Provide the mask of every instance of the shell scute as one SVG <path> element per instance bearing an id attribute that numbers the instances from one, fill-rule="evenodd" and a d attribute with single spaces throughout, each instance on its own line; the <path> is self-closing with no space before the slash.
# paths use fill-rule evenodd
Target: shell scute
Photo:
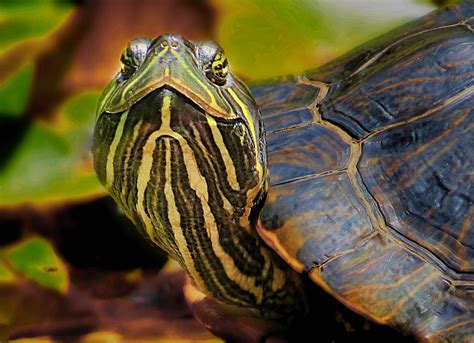
<path id="1" fill-rule="evenodd" d="M 289 76 L 287 77 L 264 81 L 266 83 L 256 84 L 252 85 L 250 88 L 255 99 L 260 106 L 264 118 L 268 115 L 273 116 L 277 114 L 292 111 L 301 108 L 307 108 L 317 97 L 319 90 L 315 87 L 302 83 L 301 83 Z"/>
<path id="2" fill-rule="evenodd" d="M 339 125 L 356 138 L 361 138 L 373 131 L 383 127 L 421 114 L 442 103 L 457 93 L 474 84 L 474 46 L 473 33 L 460 26 L 455 26 L 431 31 L 404 39 L 388 49 L 373 63 L 351 75 L 348 79 L 336 86 L 336 90 L 321 104 L 321 117 Z"/>
<path id="3" fill-rule="evenodd" d="M 271 166 L 270 175 L 270 185 L 274 185 L 282 182 L 288 182 L 297 178 L 310 177 L 315 174 L 329 171 L 340 170 L 346 166 L 350 156 L 350 146 L 343 141 L 335 132 L 325 127 L 317 125 L 311 125 L 290 130 L 267 134 L 267 145 L 269 162 Z"/>
<path id="4" fill-rule="evenodd" d="M 346 173 L 341 173 L 272 187 L 267 196 L 266 205 L 260 215 L 260 226 L 273 235 L 275 239 L 284 244 L 287 255 L 294 256 L 308 271 L 316 265 L 323 264 L 344 250 L 354 248 L 366 237 L 374 232 L 370 219 L 357 197 L 350 181 Z"/>
<path id="5" fill-rule="evenodd" d="M 373 237 L 353 250 L 332 260 L 321 269 L 316 269 L 311 272 L 310 276 L 318 282 L 322 282 L 343 302 L 356 311 L 372 318 L 378 322 L 400 326 L 406 330 L 413 332 L 417 326 L 424 322 L 440 307 L 442 302 L 448 297 L 449 284 L 445 281 L 441 272 L 421 259 L 402 248 L 391 238 L 378 234 Z"/>
<path id="6" fill-rule="evenodd" d="M 473 128 L 474 111 L 472 105 L 474 101 L 474 94 L 469 94 L 456 102 L 442 108 L 428 116 L 376 134 L 365 141 L 361 158 L 358 167 L 365 184 L 379 205 L 388 225 L 419 245 L 427 249 L 443 261 L 448 267 L 458 272 L 474 272 L 474 229 L 473 220 L 474 187 L 470 179 L 474 164 L 474 132 Z"/>
<path id="7" fill-rule="evenodd" d="M 312 122 L 313 118 L 313 113 L 307 108 L 301 108 L 299 109 L 291 110 L 287 112 L 273 113 L 267 113 L 264 117 L 264 121 L 266 133 L 270 134 L 276 131 L 283 130 L 290 127 L 308 124 Z"/>

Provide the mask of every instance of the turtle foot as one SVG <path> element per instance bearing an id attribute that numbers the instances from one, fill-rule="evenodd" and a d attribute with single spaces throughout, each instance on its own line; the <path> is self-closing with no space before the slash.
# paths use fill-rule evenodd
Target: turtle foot
<path id="1" fill-rule="evenodd" d="M 194 287 L 189 278 L 184 287 L 184 292 L 185 298 L 193 313 L 196 319 L 211 332 L 218 337 L 223 339 L 227 342 L 246 342 L 251 343 L 258 342 L 273 343 L 288 342 L 283 333 L 286 328 L 284 324 L 275 321 L 267 320 L 257 317 L 256 313 L 248 309 L 225 304 L 218 301 L 207 296 Z"/>

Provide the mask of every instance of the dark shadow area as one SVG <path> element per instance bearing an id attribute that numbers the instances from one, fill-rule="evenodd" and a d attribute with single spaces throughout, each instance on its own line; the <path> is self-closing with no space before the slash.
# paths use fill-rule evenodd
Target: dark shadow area
<path id="1" fill-rule="evenodd" d="M 311 341 L 324 342 L 383 342 L 416 343 L 415 338 L 403 336 L 402 334 L 386 326 L 379 325 L 372 322 L 359 315 L 347 308 L 319 287 L 314 284 L 311 280 L 305 277 L 304 280 L 310 306 L 310 311 L 307 316 L 293 327 L 288 337 L 290 342 L 307 342 Z"/>
<path id="2" fill-rule="evenodd" d="M 8 117 L 5 113 L 0 113 L 0 171 L 5 168 L 8 162 L 14 153 L 17 146 L 21 143 L 26 132 L 29 126 L 29 121 L 20 118 Z"/>
<path id="3" fill-rule="evenodd" d="M 166 256 L 157 249 L 152 247 L 136 234 L 136 230 L 133 225 L 117 207 L 110 198 L 106 197 L 92 202 L 79 205 L 60 211 L 57 220 L 61 223 L 60 230 L 53 239 L 57 241 L 57 246 L 62 256 L 76 268 L 92 267 L 103 268 L 109 270 L 118 269 L 151 268 L 161 268 L 167 260 Z"/>

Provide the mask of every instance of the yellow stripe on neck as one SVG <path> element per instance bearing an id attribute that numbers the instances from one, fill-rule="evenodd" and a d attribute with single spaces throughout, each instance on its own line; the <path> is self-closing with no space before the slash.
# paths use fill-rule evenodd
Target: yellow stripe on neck
<path id="1" fill-rule="evenodd" d="M 129 205 L 127 201 L 127 192 L 130 191 L 127 186 L 127 184 L 129 177 L 129 171 L 124 168 L 128 168 L 127 167 L 131 157 L 131 153 L 134 146 L 137 140 L 138 136 L 144 120 L 139 120 L 137 124 L 134 127 L 131 140 L 128 143 L 123 164 L 122 164 L 125 171 L 123 173 L 123 180 L 122 184 L 121 197 L 122 203 L 125 209 L 128 209 Z"/>
<path id="2" fill-rule="evenodd" d="M 223 160 L 228 182 L 232 189 L 237 191 L 241 188 L 238 182 L 234 162 L 224 142 L 222 135 L 217 126 L 217 122 L 211 116 L 207 115 L 206 117 L 216 144 L 218 147 Z"/>
<path id="3" fill-rule="evenodd" d="M 169 138 L 165 142 L 165 177 L 164 194 L 167 204 L 167 216 L 170 223 L 178 250 L 184 264 L 191 275 L 195 283 L 201 287 L 205 287 L 205 284 L 199 274 L 194 267 L 194 261 L 186 242 L 181 225 L 181 215 L 177 207 L 176 202 L 171 183 L 172 179 L 171 170 L 171 148 Z"/>
<path id="4" fill-rule="evenodd" d="M 107 157 L 106 170 L 106 189 L 110 189 L 112 185 L 115 178 L 114 171 L 114 165 L 113 163 L 115 158 L 116 150 L 122 136 L 125 123 L 128 116 L 129 111 L 127 111 L 122 114 L 113 139 L 110 146 L 109 153 Z"/>
<path id="5" fill-rule="evenodd" d="M 137 176 L 137 202 L 136 207 L 137 211 L 145 225 L 145 229 L 149 237 L 152 241 L 156 241 L 153 225 L 151 219 L 147 214 L 144 207 L 145 191 L 150 180 L 152 167 L 153 167 L 153 153 L 156 148 L 156 140 L 163 134 L 162 129 L 166 132 L 171 132 L 170 122 L 171 118 L 171 111 L 170 107 L 171 103 L 171 98 L 168 96 L 164 96 L 161 111 L 161 116 L 162 122 L 160 130 L 153 132 L 147 140 L 143 148 L 141 164 L 140 164 Z"/>

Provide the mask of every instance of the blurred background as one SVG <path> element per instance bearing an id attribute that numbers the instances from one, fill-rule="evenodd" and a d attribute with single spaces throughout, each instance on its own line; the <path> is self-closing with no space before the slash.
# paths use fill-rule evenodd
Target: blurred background
<path id="1" fill-rule="evenodd" d="M 225 48 L 232 71 L 246 81 L 293 73 L 316 67 L 362 43 L 401 24 L 425 14 L 437 7 L 460 1 L 426 0 L 118 0 L 1 0 L 0 5 L 0 341 L 25 342 L 212 342 L 219 341 L 195 321 L 185 304 L 181 292 L 183 276 L 160 252 L 153 251 L 133 235 L 128 222 L 105 195 L 93 172 L 89 151 L 97 101 L 101 90 L 120 69 L 119 58 L 128 41 L 139 36 L 155 37 L 166 32 L 175 32 L 194 40 L 215 40 Z M 376 329 L 361 318 L 352 317 L 331 300 L 323 299 L 328 309 L 323 318 L 316 318 L 321 342 L 346 341 L 348 333 L 362 334 L 367 338 L 395 333 Z"/>

